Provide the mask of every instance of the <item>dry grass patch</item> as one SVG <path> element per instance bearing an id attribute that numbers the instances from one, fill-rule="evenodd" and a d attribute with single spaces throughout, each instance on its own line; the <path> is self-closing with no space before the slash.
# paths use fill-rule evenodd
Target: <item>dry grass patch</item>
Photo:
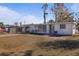
<path id="1" fill-rule="evenodd" d="M 78 50 L 79 52 L 79 37 L 77 36 L 64 36 L 54 37 L 53 35 L 53 37 L 42 35 L 33 35 L 27 34 L 23 35 L 12 36 L 6 37 L 0 37 L 0 52 L 5 52 L 2 54 L 13 52 L 15 52 L 10 55 L 16 55 L 16 56 L 21 55 L 25 56 L 23 55 L 36 55 L 41 56 L 46 55 L 44 56 L 49 55 L 50 56 L 55 55 L 53 56 L 60 55 L 79 55 Z"/>

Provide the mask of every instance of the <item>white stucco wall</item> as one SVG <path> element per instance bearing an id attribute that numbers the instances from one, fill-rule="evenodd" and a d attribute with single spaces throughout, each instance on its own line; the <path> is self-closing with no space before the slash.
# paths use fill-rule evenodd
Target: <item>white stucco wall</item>
<path id="1" fill-rule="evenodd" d="M 61 22 L 59 23 L 55 23 L 54 28 L 55 31 L 57 31 L 57 34 L 62 35 L 71 35 L 75 34 L 75 29 L 76 31 L 75 26 L 75 24 L 74 23 L 66 22 Z M 60 29 L 60 24 L 65 24 L 66 26 L 66 28 L 64 29 Z"/>
<path id="2" fill-rule="evenodd" d="M 76 32 L 76 25 L 74 23 L 72 26 L 72 32 L 73 30 L 72 34 L 75 34 Z"/>

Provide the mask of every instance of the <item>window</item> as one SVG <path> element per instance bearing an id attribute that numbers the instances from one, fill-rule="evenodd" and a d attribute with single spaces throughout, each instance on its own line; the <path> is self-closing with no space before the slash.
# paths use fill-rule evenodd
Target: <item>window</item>
<path id="1" fill-rule="evenodd" d="M 60 24 L 60 29 L 65 29 L 66 25 L 65 27 L 65 24 Z"/>

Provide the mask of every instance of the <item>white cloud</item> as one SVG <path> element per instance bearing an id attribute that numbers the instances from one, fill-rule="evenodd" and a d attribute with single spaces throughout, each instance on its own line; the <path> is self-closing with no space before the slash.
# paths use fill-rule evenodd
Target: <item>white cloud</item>
<path id="1" fill-rule="evenodd" d="M 41 23 L 42 21 L 41 20 L 43 19 L 38 19 L 36 16 L 32 15 L 23 15 L 15 11 L 10 9 L 10 8 L 2 6 L 0 6 L 0 22 L 3 22 L 7 24 L 9 23 L 10 24 L 14 24 L 14 22 L 25 22 L 26 24 L 35 23 Z"/>

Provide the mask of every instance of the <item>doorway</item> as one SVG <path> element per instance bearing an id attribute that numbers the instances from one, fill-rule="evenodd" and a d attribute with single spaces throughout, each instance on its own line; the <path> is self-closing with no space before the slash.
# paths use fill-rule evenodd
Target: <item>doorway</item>
<path id="1" fill-rule="evenodd" d="M 49 33 L 52 34 L 54 33 L 54 27 L 51 23 L 49 26 Z"/>

